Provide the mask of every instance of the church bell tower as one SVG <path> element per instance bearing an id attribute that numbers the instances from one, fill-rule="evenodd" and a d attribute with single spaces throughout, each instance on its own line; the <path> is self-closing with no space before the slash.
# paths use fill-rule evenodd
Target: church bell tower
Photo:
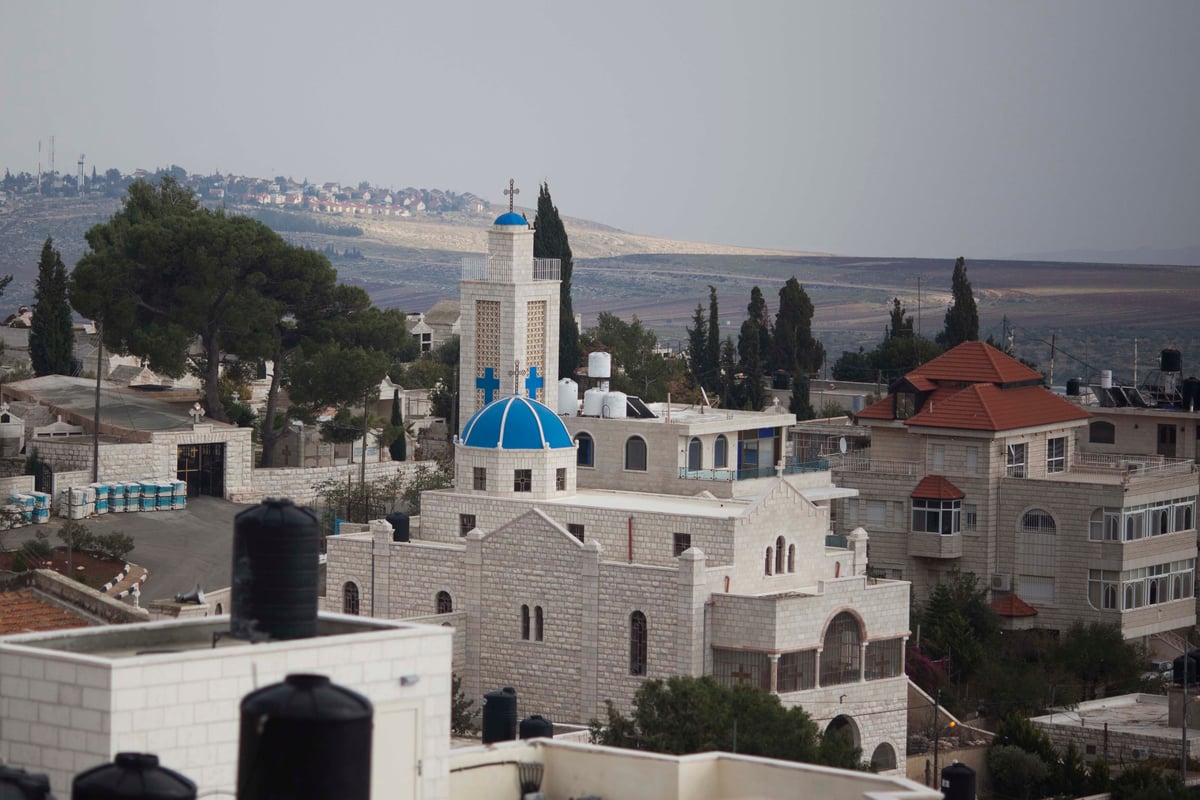
<path id="1" fill-rule="evenodd" d="M 509 210 L 497 218 L 488 234 L 488 255 L 464 258 L 460 288 L 460 308 L 459 431 L 475 412 L 492 401 L 510 395 L 526 396 L 544 403 L 552 403 L 558 374 L 558 337 L 560 310 L 560 261 L 533 258 L 533 231 L 524 217 L 513 210 L 513 197 L 519 192 L 511 179 L 505 194 L 509 196 Z"/>

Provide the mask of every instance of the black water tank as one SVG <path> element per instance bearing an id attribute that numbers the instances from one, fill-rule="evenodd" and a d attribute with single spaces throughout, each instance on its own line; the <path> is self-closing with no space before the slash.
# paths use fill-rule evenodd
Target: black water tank
<path id="1" fill-rule="evenodd" d="M 1082 378 L 1074 377 L 1068 379 L 1066 383 L 1066 395 L 1071 397 L 1080 396 L 1082 384 Z"/>
<path id="2" fill-rule="evenodd" d="M 1200 650 L 1194 650 L 1186 655 L 1182 655 L 1175 658 L 1172 663 L 1172 682 L 1177 685 L 1183 685 L 1185 681 L 1185 662 L 1188 666 L 1186 677 L 1186 681 L 1189 687 L 1200 687 Z"/>
<path id="3" fill-rule="evenodd" d="M 976 800 L 976 774 L 974 770 L 965 764 L 955 762 L 941 769 L 941 790 L 945 800 Z"/>
<path id="4" fill-rule="evenodd" d="M 487 692 L 484 696 L 482 712 L 482 742 L 485 744 L 516 739 L 517 730 L 517 698 L 515 690 L 511 687 L 506 687 L 501 690 Z"/>
<path id="5" fill-rule="evenodd" d="M 1200 407 L 1200 378 L 1193 376 L 1181 381 L 1181 388 L 1182 400 L 1181 407 L 1187 411 L 1193 411 Z"/>
<path id="6" fill-rule="evenodd" d="M 288 499 L 269 499 L 236 515 L 233 548 L 231 603 L 231 630 L 234 636 L 251 639 L 265 636 L 276 640 L 314 637 L 317 631 L 318 577 L 321 536 L 317 518 L 309 509 L 297 507 Z"/>
<path id="7" fill-rule="evenodd" d="M 523 740 L 537 738 L 553 738 L 554 734 L 554 727 L 552 721 L 540 715 L 532 715 L 521 720 L 519 726 L 519 738 Z"/>
<path id="8" fill-rule="evenodd" d="M 44 774 L 31 774 L 22 769 L 0 765 L 0 800 L 51 800 L 49 778 Z"/>
<path id="9" fill-rule="evenodd" d="M 242 699 L 238 765 L 238 800 L 274 800 L 278 798 L 337 798 L 341 800 L 370 800 L 370 786 L 373 710 L 369 699 L 332 683 L 323 675 L 289 675 L 284 681 L 250 693 Z"/>
<path id="10" fill-rule="evenodd" d="M 410 520 L 409 515 L 401 512 L 394 512 L 385 516 L 385 520 L 393 527 L 393 542 L 406 542 L 410 541 Z"/>
<path id="11" fill-rule="evenodd" d="M 157 755 L 125 752 L 117 754 L 113 763 L 95 767 L 78 774 L 73 780 L 71 796 L 72 800 L 195 800 L 197 793 L 196 785 L 188 778 L 173 770 L 160 766 Z"/>
<path id="12" fill-rule="evenodd" d="M 1161 350 L 1160 365 L 1161 371 L 1165 372 L 1178 373 L 1182 372 L 1182 356 L 1179 350 L 1171 348 Z"/>

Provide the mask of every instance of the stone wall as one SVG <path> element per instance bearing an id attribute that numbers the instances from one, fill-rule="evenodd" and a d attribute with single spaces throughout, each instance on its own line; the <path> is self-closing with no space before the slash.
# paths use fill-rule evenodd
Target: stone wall
<path id="1" fill-rule="evenodd" d="M 228 497 L 231 501 L 241 503 L 256 503 L 267 497 L 288 497 L 299 504 L 309 504 L 317 500 L 316 485 L 325 481 L 344 481 L 348 478 L 358 483 L 363 465 L 356 463 L 346 465 L 310 468 L 293 467 L 254 469 L 250 471 L 250 485 L 231 490 Z M 367 461 L 366 466 L 366 481 L 399 476 L 409 480 L 422 466 L 432 469 L 436 468 L 436 462 L 426 461 L 413 461 L 397 462 L 388 460 L 379 462 Z"/>

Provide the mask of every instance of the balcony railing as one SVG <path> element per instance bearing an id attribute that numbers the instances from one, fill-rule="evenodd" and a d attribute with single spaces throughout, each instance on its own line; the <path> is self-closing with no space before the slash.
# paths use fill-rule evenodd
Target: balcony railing
<path id="1" fill-rule="evenodd" d="M 680 479 L 728 482 L 775 476 L 776 472 L 774 467 L 747 468 L 741 469 L 710 469 L 692 470 L 682 467 L 679 474 Z"/>
<path id="2" fill-rule="evenodd" d="M 832 454 L 826 458 L 830 469 L 842 471 L 907 476 L 924 476 L 924 466 L 922 462 L 872 458 L 869 451 L 859 451 L 845 454 Z"/>
<path id="3" fill-rule="evenodd" d="M 524 280 L 543 281 L 561 280 L 561 264 L 560 259 L 534 258 L 531 262 L 517 264 L 508 259 L 477 255 L 462 257 L 461 280 L 500 282 L 505 283 Z"/>
<path id="4" fill-rule="evenodd" d="M 1075 452 L 1071 466 L 1072 471 L 1109 473 L 1117 472 L 1135 476 L 1190 474 L 1194 469 L 1194 462 L 1189 459 L 1178 459 L 1155 455 L 1136 455 Z"/>

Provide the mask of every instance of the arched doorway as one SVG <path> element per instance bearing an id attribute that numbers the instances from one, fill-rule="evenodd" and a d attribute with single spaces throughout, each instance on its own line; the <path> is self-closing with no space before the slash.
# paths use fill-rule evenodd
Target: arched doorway
<path id="1" fill-rule="evenodd" d="M 835 737 L 841 739 L 845 747 L 856 749 L 861 747 L 860 733 L 856 724 L 852 718 L 846 715 L 838 715 L 832 719 L 826 727 L 824 733 L 825 738 L 831 738 Z"/>
<path id="2" fill-rule="evenodd" d="M 884 742 L 877 746 L 872 754 L 870 761 L 871 768 L 877 772 L 889 770 L 894 770 L 896 767 L 896 752 L 890 743 Z"/>

